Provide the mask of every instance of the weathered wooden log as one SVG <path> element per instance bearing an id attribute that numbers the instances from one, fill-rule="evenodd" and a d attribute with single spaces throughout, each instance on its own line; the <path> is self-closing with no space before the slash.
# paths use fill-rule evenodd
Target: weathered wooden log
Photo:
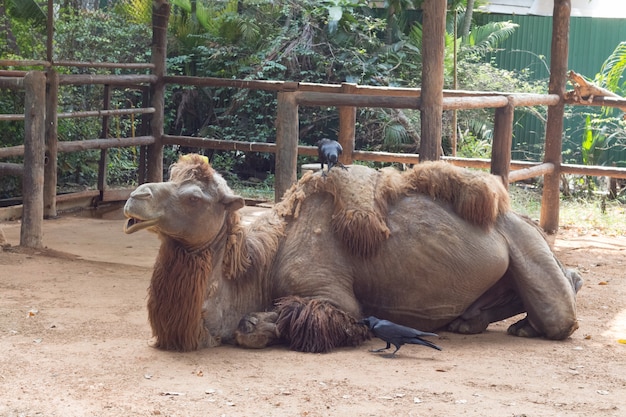
<path id="1" fill-rule="evenodd" d="M 59 119 L 64 118 L 75 118 L 98 117 L 118 116 L 122 116 L 134 114 L 154 114 L 156 110 L 152 107 L 145 108 L 140 108 L 118 109 L 108 109 L 88 111 L 78 111 L 62 113 L 57 114 Z"/>
<path id="2" fill-rule="evenodd" d="M 356 123 L 356 118 L 357 108 L 354 106 L 338 106 L 339 120 L 339 125 L 338 142 L 342 145 L 343 151 L 339 158 L 339 162 L 345 164 L 351 164 L 353 160 L 352 157 L 352 153 L 355 147 Z M 342 83 L 342 92 L 347 93 L 352 93 L 356 88 L 356 84 L 346 83 Z"/>
<path id="3" fill-rule="evenodd" d="M 150 145 L 154 143 L 154 138 L 151 136 L 140 136 L 132 138 L 119 138 L 95 139 L 80 141 L 64 141 L 58 143 L 58 152 L 76 152 L 97 149 L 104 149 L 120 147 L 126 147 Z"/>
<path id="4" fill-rule="evenodd" d="M 43 193 L 44 207 L 44 218 L 52 218 L 57 216 L 56 200 L 57 178 L 58 136 L 58 73 L 51 67 L 47 72 L 47 79 L 48 85 L 46 97 L 46 131 L 45 135 L 46 149 L 46 156 L 44 172 L 44 189 Z"/>
<path id="5" fill-rule="evenodd" d="M 42 247 L 43 229 L 43 198 L 45 151 L 45 104 L 46 78 L 44 73 L 39 71 L 31 71 L 24 77 L 25 99 L 25 117 L 24 162 L 25 169 L 22 182 L 23 206 L 22 223 L 20 233 L 20 245 L 25 247 L 36 248 Z"/>
<path id="6" fill-rule="evenodd" d="M 544 163 L 527 168 L 516 170 L 509 173 L 508 178 L 509 183 L 515 182 L 551 173 L 554 171 L 554 165 L 550 163 Z"/>
<path id="7" fill-rule="evenodd" d="M 298 111 L 298 106 L 294 92 L 278 92 L 277 114 L 276 150 L 275 173 L 275 202 L 280 201 L 283 195 L 297 179 L 297 153 L 299 122 Z"/>
<path id="8" fill-rule="evenodd" d="M 508 184 L 508 177 L 510 168 L 514 112 L 515 109 L 512 100 L 508 100 L 508 106 L 495 109 L 494 134 L 492 144 L 491 169 L 491 174 L 498 175 L 502 178 L 504 185 Z"/>
<path id="9" fill-rule="evenodd" d="M 146 162 L 146 179 L 150 182 L 161 182 L 163 179 L 163 153 L 162 136 L 164 132 L 165 92 L 166 85 L 164 78 L 166 74 L 167 40 L 167 30 L 171 7 L 169 2 L 164 0 L 153 1 L 152 16 L 152 26 L 153 30 L 152 49 L 153 76 L 156 80 L 151 85 L 151 105 L 155 110 L 150 122 L 151 134 L 154 139 L 154 143 L 147 149 Z"/>
<path id="10" fill-rule="evenodd" d="M 421 140 L 419 152 L 421 160 L 439 160 L 442 154 L 441 140 L 442 134 L 442 122 L 443 102 L 445 33 L 446 29 L 446 2 L 439 0 L 426 0 L 422 3 L 423 17 L 422 68 L 422 88 L 420 112 L 421 116 Z"/>
<path id="11" fill-rule="evenodd" d="M 549 93 L 557 95 L 560 99 L 558 104 L 548 107 L 547 119 L 544 162 L 554 164 L 554 171 L 545 175 L 543 188 L 540 221 L 541 227 L 548 233 L 556 233 L 559 225 L 560 185 L 560 170 L 562 155 L 562 143 L 565 89 L 567 72 L 570 18 L 571 4 L 570 0 L 555 0 L 553 10 L 553 28 L 552 33 Z"/>
<path id="12" fill-rule="evenodd" d="M 77 85 L 100 84 L 106 84 L 120 86 L 130 86 L 142 84 L 152 84 L 157 81 L 157 77 L 154 75 L 104 75 L 82 74 L 66 74 L 64 75 L 59 75 L 59 85 Z"/>
<path id="13" fill-rule="evenodd" d="M 0 162 L 0 176 L 22 176 L 24 172 L 24 165 L 16 163 L 10 163 Z"/>

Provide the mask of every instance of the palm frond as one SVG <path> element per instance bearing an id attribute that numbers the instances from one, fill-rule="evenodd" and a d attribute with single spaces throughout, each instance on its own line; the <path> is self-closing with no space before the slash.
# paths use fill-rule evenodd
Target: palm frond
<path id="1" fill-rule="evenodd" d="M 622 41 L 615 49 L 602 65 L 600 72 L 596 77 L 595 81 L 605 88 L 619 94 L 621 87 L 620 81 L 622 77 L 624 70 L 626 70 L 626 41 Z"/>
<path id="2" fill-rule="evenodd" d="M 463 39 L 463 44 L 466 52 L 475 53 L 483 55 L 491 51 L 511 36 L 519 26 L 519 25 L 510 21 L 503 21 L 499 22 L 488 22 L 487 24 L 480 26 L 475 26 L 467 37 Z"/>
<path id="3" fill-rule="evenodd" d="M 123 0 L 115 4 L 115 11 L 120 14 L 127 17 L 131 22 L 139 24 L 151 25 L 152 17 L 152 0 Z"/>
<path id="4" fill-rule="evenodd" d="M 10 14 L 15 18 L 34 21 L 38 24 L 45 25 L 47 20 L 47 12 L 34 0 L 9 0 L 8 7 Z"/>
<path id="5" fill-rule="evenodd" d="M 385 125 L 384 129 L 383 142 L 386 146 L 392 147 L 396 147 L 402 144 L 408 143 L 412 142 L 405 128 L 400 123 L 390 122 L 389 124 Z"/>

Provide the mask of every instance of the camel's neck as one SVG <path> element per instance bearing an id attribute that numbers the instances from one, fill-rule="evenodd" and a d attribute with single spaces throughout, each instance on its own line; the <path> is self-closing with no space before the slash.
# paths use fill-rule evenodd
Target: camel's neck
<path id="1" fill-rule="evenodd" d="M 240 319 L 247 313 L 253 311 L 262 311 L 271 306 L 271 300 L 265 300 L 268 295 L 264 278 L 265 274 L 258 270 L 259 264 L 249 267 L 257 257 L 256 251 L 265 249 L 254 245 L 250 252 L 246 232 L 237 223 L 229 225 L 228 232 L 220 233 L 215 241 L 205 247 L 190 250 L 172 239 L 164 238 L 156 261 L 149 291 L 148 306 L 149 317 L 157 347 L 172 350 L 186 351 L 218 345 L 223 342 L 230 342 Z M 247 271 L 241 269 L 255 269 L 255 272 Z"/>
<path id="2" fill-rule="evenodd" d="M 214 285 L 212 254 L 208 250 L 197 252 L 190 252 L 177 242 L 170 239 L 164 239 L 160 248 L 149 288 L 148 303 L 148 312 L 153 334 L 156 338 L 156 346 L 168 350 L 188 351 L 197 349 L 210 343 L 209 336 L 203 326 L 202 309 L 204 301 Z"/>

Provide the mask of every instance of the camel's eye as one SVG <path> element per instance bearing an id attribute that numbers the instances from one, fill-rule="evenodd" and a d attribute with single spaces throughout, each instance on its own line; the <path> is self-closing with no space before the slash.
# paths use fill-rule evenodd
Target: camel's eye
<path id="1" fill-rule="evenodd" d="M 195 205 L 201 202 L 205 199 L 205 196 L 200 188 L 195 186 L 185 189 L 180 195 L 185 202 L 190 205 Z"/>

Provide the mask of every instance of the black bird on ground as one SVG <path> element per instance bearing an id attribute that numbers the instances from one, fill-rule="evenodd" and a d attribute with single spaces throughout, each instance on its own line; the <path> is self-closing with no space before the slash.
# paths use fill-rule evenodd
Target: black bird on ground
<path id="1" fill-rule="evenodd" d="M 322 175 L 326 177 L 326 173 L 323 172 L 325 162 L 328 166 L 328 173 L 333 166 L 337 165 L 344 169 L 348 169 L 342 163 L 338 161 L 339 156 L 343 153 L 343 149 L 340 143 L 334 140 L 324 138 L 317 142 L 319 163 L 321 163 Z"/>
<path id="2" fill-rule="evenodd" d="M 396 348 L 395 351 L 388 356 L 394 358 L 396 353 L 403 344 L 417 344 L 427 346 L 441 351 L 442 349 L 429 341 L 422 339 L 425 336 L 439 337 L 434 333 L 424 332 L 405 326 L 394 323 L 387 320 L 383 320 L 371 316 L 362 320 L 361 323 L 369 327 L 373 334 L 387 343 L 386 347 L 375 350 L 371 350 L 371 352 L 381 352 L 390 348 L 392 343 Z"/>

